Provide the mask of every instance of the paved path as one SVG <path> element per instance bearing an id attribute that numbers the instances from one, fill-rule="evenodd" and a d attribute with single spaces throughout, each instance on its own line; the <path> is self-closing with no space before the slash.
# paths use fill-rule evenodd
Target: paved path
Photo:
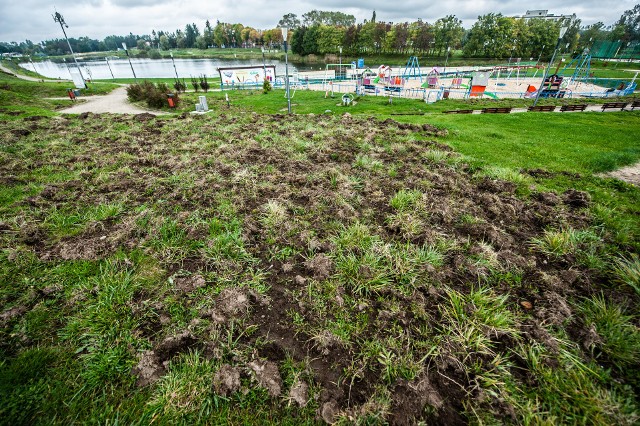
<path id="1" fill-rule="evenodd" d="M 71 107 L 59 110 L 62 113 L 76 114 L 88 112 L 97 113 L 121 113 L 130 114 L 151 113 L 155 115 L 164 115 L 168 112 L 142 108 L 132 104 L 128 100 L 125 87 L 120 87 L 105 95 L 96 96 L 78 97 L 84 102 L 78 102 Z"/>
<path id="2" fill-rule="evenodd" d="M 37 78 L 15 73 L 14 71 L 0 64 L 0 71 L 4 72 L 13 76 L 20 79 L 29 81 L 40 82 L 61 82 L 70 81 L 68 80 L 54 80 Z"/>

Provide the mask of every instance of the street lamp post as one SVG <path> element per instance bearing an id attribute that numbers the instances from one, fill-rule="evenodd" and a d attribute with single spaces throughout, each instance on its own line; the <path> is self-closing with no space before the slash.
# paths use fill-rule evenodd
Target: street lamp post
<path id="1" fill-rule="evenodd" d="M 542 55 L 545 47 L 547 46 L 545 45 L 543 45 L 538 58 L 536 64 L 537 65 L 540 61 Z"/>
<path id="2" fill-rule="evenodd" d="M 109 61 L 107 57 L 105 57 L 105 60 L 106 62 L 111 75 L 112 75 L 112 79 L 115 80 L 115 78 L 111 68 L 110 65 Z"/>
<path id="3" fill-rule="evenodd" d="M 287 106 L 288 114 L 291 114 L 291 109 L 290 90 L 289 85 L 288 62 L 287 42 L 288 32 L 288 27 L 281 27 L 282 36 L 283 36 L 285 55 L 285 85 L 287 102 Z"/>
<path id="4" fill-rule="evenodd" d="M 129 53 L 128 52 L 127 46 L 125 42 L 122 43 L 123 49 L 124 49 L 128 59 L 133 75 L 134 76 L 134 80 L 137 80 L 137 78 L 133 67 L 131 62 Z"/>
<path id="5" fill-rule="evenodd" d="M 266 66 L 265 55 L 265 51 L 264 46 L 261 46 L 262 55 L 263 63 L 263 67 L 264 77 L 265 81 L 267 79 Z"/>
<path id="6" fill-rule="evenodd" d="M 555 58 L 558 49 L 560 44 L 560 42 L 563 37 L 568 29 L 568 26 L 562 26 L 560 29 L 559 35 L 552 57 L 545 70 L 542 81 L 538 90 L 537 91 L 535 100 L 533 106 L 536 106 L 538 100 L 548 74 L 550 68 Z"/>
<path id="7" fill-rule="evenodd" d="M 66 34 L 65 27 L 68 28 L 68 26 L 65 21 L 63 17 L 60 13 L 56 11 L 54 15 L 53 14 L 54 21 L 59 23 L 60 25 L 66 40 L 72 56 L 84 85 L 84 78 L 79 65 L 77 61 L 67 36 Z"/>
<path id="8" fill-rule="evenodd" d="M 451 47 L 447 46 L 447 50 L 446 54 L 445 63 L 444 67 L 443 74 L 446 73 L 446 69 L 448 61 L 449 51 L 450 53 L 450 48 Z"/>
<path id="9" fill-rule="evenodd" d="M 176 75 L 176 79 L 179 80 L 179 75 L 178 77 L 177 69 L 175 63 L 174 57 L 172 52 L 170 52 L 170 55 L 174 69 L 175 75 Z"/>
<path id="10" fill-rule="evenodd" d="M 339 46 L 339 72 L 341 76 L 342 74 L 342 46 Z"/>

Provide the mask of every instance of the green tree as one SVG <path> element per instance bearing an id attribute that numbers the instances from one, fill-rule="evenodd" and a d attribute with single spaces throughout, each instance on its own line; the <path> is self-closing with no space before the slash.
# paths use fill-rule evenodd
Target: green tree
<path id="1" fill-rule="evenodd" d="M 318 30 L 317 40 L 316 42 L 319 54 L 337 53 L 338 47 L 343 44 L 344 36 L 344 29 L 339 27 L 327 25 L 319 25 Z"/>
<path id="2" fill-rule="evenodd" d="M 203 33 L 204 40 L 207 47 L 213 45 L 214 43 L 213 29 L 208 19 L 205 24 L 205 27 Z"/>
<path id="3" fill-rule="evenodd" d="M 278 27 L 286 27 L 292 29 L 296 29 L 300 27 L 301 26 L 301 22 L 297 15 L 292 13 L 290 13 L 283 15 L 283 16 L 278 23 Z"/>
<path id="4" fill-rule="evenodd" d="M 160 49 L 163 50 L 167 50 L 170 48 L 168 36 L 163 34 L 163 35 L 160 36 L 159 41 Z"/>
<path id="5" fill-rule="evenodd" d="M 307 54 L 315 54 L 319 53 L 318 40 L 320 33 L 320 27 L 321 26 L 318 25 L 308 28 L 304 35 L 303 42 L 303 51 Z"/>
<path id="6" fill-rule="evenodd" d="M 304 37 L 308 27 L 300 26 L 292 33 L 290 47 L 291 45 L 291 50 L 294 54 L 305 55 L 308 53 L 304 49 Z"/>
<path id="7" fill-rule="evenodd" d="M 434 27 L 435 47 L 441 55 L 445 51 L 447 47 L 458 48 L 461 44 L 462 38 L 464 34 L 464 29 L 462 26 L 462 21 L 453 15 L 449 15 L 439 19 L 435 22 Z"/>

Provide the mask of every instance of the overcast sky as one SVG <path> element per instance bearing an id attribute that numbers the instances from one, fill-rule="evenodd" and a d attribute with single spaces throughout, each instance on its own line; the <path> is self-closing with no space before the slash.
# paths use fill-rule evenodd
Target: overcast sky
<path id="1" fill-rule="evenodd" d="M 67 36 L 77 38 L 83 36 L 101 39 L 109 35 L 150 34 L 153 29 L 173 32 L 176 28 L 184 29 L 186 24 L 195 23 L 201 31 L 207 18 L 213 25 L 218 20 L 222 22 L 239 23 L 259 29 L 274 28 L 282 16 L 287 13 L 303 14 L 314 9 L 338 11 L 354 15 L 358 22 L 371 18 L 372 10 L 376 11 L 378 21 L 396 22 L 413 21 L 420 19 L 432 23 L 439 18 L 452 14 L 463 20 L 463 25 L 467 28 L 471 27 L 479 15 L 494 12 L 509 16 L 523 15 L 528 9 L 545 9 L 554 14 L 576 14 L 584 26 L 600 21 L 608 25 L 613 24 L 625 10 L 632 9 L 639 0 L 542 0 L 538 1 L 510 0 L 450 0 L 434 2 L 426 0 L 408 0 L 400 1 L 378 0 L 356 1 L 334 0 L 315 1 L 311 0 L 286 1 L 248 0 L 93 0 L 3 0 L 0 9 L 0 41 L 23 41 L 28 39 L 34 42 L 63 37 L 60 27 L 53 20 L 54 7 L 63 15 L 69 27 Z"/>

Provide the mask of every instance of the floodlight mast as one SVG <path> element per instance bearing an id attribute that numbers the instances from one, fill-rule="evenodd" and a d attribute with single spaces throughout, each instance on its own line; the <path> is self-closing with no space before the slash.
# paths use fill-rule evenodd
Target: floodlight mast
<path id="1" fill-rule="evenodd" d="M 569 28 L 569 24 L 564 24 L 560 29 L 558 39 L 552 56 L 543 75 L 542 83 L 537 91 L 533 106 L 536 106 L 541 92 L 542 91 L 551 66 L 554 60 L 562 39 Z"/>
<path id="2" fill-rule="evenodd" d="M 65 27 L 69 28 L 65 21 L 63 16 L 58 12 L 56 11 L 53 16 L 55 22 L 59 23 L 60 25 L 66 40 L 71 53 L 78 71 L 79 72 L 83 82 L 85 81 L 82 73 L 71 46 L 68 38 L 66 34 Z"/>

